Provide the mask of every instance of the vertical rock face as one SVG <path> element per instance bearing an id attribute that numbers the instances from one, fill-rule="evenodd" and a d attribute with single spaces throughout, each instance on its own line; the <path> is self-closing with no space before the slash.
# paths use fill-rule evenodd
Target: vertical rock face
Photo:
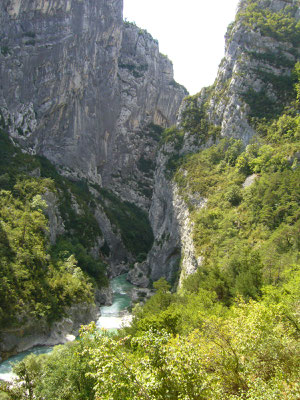
<path id="1" fill-rule="evenodd" d="M 73 179 L 84 179 L 110 189 L 124 200 L 134 203 L 145 210 L 149 210 L 154 184 L 154 174 L 160 135 L 163 128 L 175 123 L 178 110 L 183 98 L 188 92 L 173 80 L 173 64 L 159 52 L 158 42 L 149 34 L 134 24 L 123 22 L 123 0 L 3 0 L 0 5 L 0 121 L 4 120 L 13 141 L 28 152 L 45 156 L 56 165 L 62 174 Z M 124 260 L 131 261 L 131 255 L 125 247 L 119 231 L 115 228 L 99 205 L 94 213 L 110 251 L 111 274 L 116 274 L 123 266 Z M 50 218 L 52 241 L 56 238 L 55 218 Z M 100 245 L 95 239 L 95 255 Z M 99 196 L 90 186 L 91 195 Z"/>
<path id="2" fill-rule="evenodd" d="M 0 5 L 0 115 L 9 127 L 12 139 L 30 152 L 44 155 L 58 166 L 63 174 L 76 178 L 83 178 L 110 189 L 120 197 L 150 211 L 150 218 L 155 237 L 155 243 L 143 267 L 153 281 L 163 276 L 175 282 L 180 263 L 187 274 L 202 262 L 194 257 L 188 211 L 175 186 L 165 174 L 168 160 L 175 153 L 179 157 L 212 144 L 212 137 L 198 138 L 186 128 L 181 149 L 167 143 L 159 150 L 159 140 L 162 129 L 175 123 L 178 109 L 186 93 L 185 89 L 174 81 L 172 63 L 160 54 L 157 42 L 145 31 L 122 20 L 122 0 L 3 0 Z M 241 139 L 246 145 L 255 133 L 251 119 L 260 116 L 259 99 L 263 96 L 271 111 L 279 112 L 288 99 L 280 89 L 281 81 L 291 82 L 291 71 L 299 55 L 299 43 L 294 29 L 284 32 L 266 25 L 268 12 L 284 15 L 292 21 L 299 21 L 300 14 L 298 0 L 240 0 L 236 21 L 229 26 L 226 36 L 225 56 L 220 65 L 215 84 L 192 97 L 193 106 L 210 126 L 216 127 L 220 135 Z M 99 209 L 96 216 L 105 237 L 116 255 L 115 264 L 127 257 L 120 236 L 114 234 L 104 211 Z M 178 122 L 178 126 L 184 126 L 184 116 L 191 106 L 191 98 L 183 102 Z M 260 20 L 255 21 L 248 16 L 249 5 L 255 7 L 250 13 L 266 13 Z M 204 206 L 204 199 L 199 199 L 199 207 Z M 277 17 L 272 22 L 279 23 Z"/>
<path id="3" fill-rule="evenodd" d="M 254 2 L 247 0 L 240 0 L 235 22 L 229 25 L 226 35 L 225 55 L 219 67 L 217 77 L 210 94 L 206 99 L 208 119 L 214 124 L 221 126 L 221 135 L 233 137 L 243 140 L 246 145 L 255 132 L 249 121 L 248 116 L 258 116 L 259 110 L 253 111 L 248 97 L 252 93 L 258 97 L 252 100 L 259 102 L 259 96 L 267 96 L 270 101 L 270 108 L 276 108 L 276 102 L 284 104 L 281 88 L 276 84 L 276 77 L 289 78 L 300 52 L 299 42 L 293 40 L 292 35 L 279 33 L 280 24 L 276 25 L 274 21 L 282 20 L 284 16 L 288 16 L 292 22 L 300 19 L 300 10 L 298 0 L 259 0 L 255 9 L 249 9 Z M 274 26 L 264 26 L 267 17 L 262 17 L 263 21 L 255 21 L 251 23 L 248 19 L 247 12 L 251 14 L 254 21 L 256 17 L 255 13 L 259 14 L 262 10 L 264 15 L 277 13 L 278 17 L 273 20 Z M 200 95 L 199 102 L 203 101 Z"/>
<path id="4" fill-rule="evenodd" d="M 221 137 L 232 137 L 242 140 L 246 146 L 255 132 L 250 118 L 260 117 L 260 113 L 272 117 L 272 113 L 280 113 L 289 99 L 282 87 L 293 86 L 292 71 L 299 56 L 299 29 L 300 9 L 298 0 L 263 0 L 256 2 L 248 0 L 241 0 L 238 7 L 237 19 L 229 27 L 226 34 L 225 56 L 221 62 L 215 82 L 212 87 L 203 89 L 196 95 L 183 101 L 178 121 L 178 127 L 184 126 L 184 114 L 193 106 L 192 111 L 196 111 L 196 119 L 200 116 L 210 124 L 218 127 Z M 176 276 L 180 283 L 183 277 L 194 271 L 202 262 L 194 256 L 191 224 L 187 206 L 178 193 L 175 183 L 166 177 L 168 159 L 174 155 L 182 156 L 188 153 L 194 153 L 214 143 L 211 136 L 199 140 L 196 134 L 185 129 L 183 142 L 180 150 L 170 144 L 164 145 L 158 156 L 153 199 L 150 210 L 150 216 L 155 238 L 154 245 L 147 258 L 149 272 L 154 280 L 164 276 L 171 281 Z M 205 199 L 198 198 L 195 205 L 199 208 L 205 206 Z M 263 97 L 263 104 L 269 104 L 269 110 L 260 108 L 260 97 Z M 289 21 L 282 22 L 281 33 L 276 23 L 287 17 Z M 247 12 L 250 5 L 255 9 L 249 11 L 252 21 L 248 20 Z M 271 18 L 274 25 L 267 26 L 267 15 Z M 289 32 L 288 24 L 293 26 Z M 258 15 L 264 16 L 258 21 Z"/>
<path id="5" fill-rule="evenodd" d="M 181 195 L 175 182 L 171 182 L 166 176 L 166 164 L 169 156 L 174 150 L 171 146 L 165 145 L 159 154 L 157 162 L 158 167 L 155 173 L 155 184 L 150 213 L 150 219 L 155 239 L 154 244 L 148 255 L 147 261 L 148 267 L 148 274 L 153 281 L 157 281 L 160 277 L 164 277 L 173 284 L 177 284 L 181 285 L 185 277 L 195 272 L 201 264 L 202 258 L 196 258 L 193 241 L 193 224 L 189 217 L 189 209 Z M 192 201 L 199 209 L 205 206 L 207 200 L 203 197 L 195 198 Z"/>
<path id="6" fill-rule="evenodd" d="M 155 173 L 155 184 L 150 213 L 150 219 L 155 239 L 154 244 L 148 256 L 149 270 L 152 281 L 158 280 L 160 277 L 164 277 L 171 282 L 174 283 L 176 279 L 176 274 L 179 268 L 181 256 L 181 243 L 179 221 L 176 213 L 173 192 L 173 185 L 166 177 L 165 172 L 167 157 L 168 148 L 165 146 L 158 156 L 157 169 Z"/>
<path id="7" fill-rule="evenodd" d="M 145 31 L 130 23 L 124 23 L 122 44 L 118 62 L 118 71 L 119 93 L 121 108 L 116 124 L 116 131 L 109 139 L 108 154 L 104 162 L 102 172 L 104 185 L 112 187 L 125 199 L 147 207 L 150 203 L 154 181 L 155 164 L 159 138 L 161 131 L 158 127 L 164 127 L 175 124 L 178 110 L 183 98 L 187 93 L 185 89 L 174 81 L 172 64 L 168 58 L 159 53 L 158 43 Z"/>
<path id="8" fill-rule="evenodd" d="M 44 155 L 56 164 L 76 170 L 78 174 L 100 182 L 98 171 L 105 154 L 106 136 L 113 131 L 119 110 L 117 87 L 118 56 L 122 37 L 122 0 L 70 0 L 66 1 L 26 0 L 14 0 L 1 2 L 1 76 L 0 104 L 4 114 L 6 109 L 10 115 L 11 125 L 11 135 L 29 150 Z"/>
<path id="9" fill-rule="evenodd" d="M 5 0 L 0 6 L 1 33 L 0 106 L 2 114 L 10 124 L 10 135 L 30 152 L 44 155 L 61 168 L 63 172 L 74 177 L 87 178 L 97 183 L 112 186 L 115 179 L 117 190 L 127 198 L 145 205 L 151 195 L 151 170 L 158 142 L 147 134 L 147 126 L 151 123 L 164 126 L 175 122 L 178 108 L 186 91 L 174 82 L 172 64 L 159 53 L 158 45 L 150 35 L 131 24 L 123 25 L 122 14 L 123 0 L 34 0 Z M 148 193 L 145 197 L 145 187 L 138 188 L 136 182 L 145 178 Z M 123 182 L 131 176 L 130 189 L 122 189 Z M 143 158 L 140 162 L 140 170 L 137 166 L 143 152 Z"/>

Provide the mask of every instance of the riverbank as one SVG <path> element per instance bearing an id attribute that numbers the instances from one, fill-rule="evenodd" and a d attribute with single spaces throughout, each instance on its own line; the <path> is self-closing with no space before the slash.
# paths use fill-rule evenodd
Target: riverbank
<path id="1" fill-rule="evenodd" d="M 66 310 L 66 316 L 59 321 L 54 322 L 50 327 L 47 321 L 42 319 L 38 321 L 29 320 L 27 324 L 17 329 L 11 329 L 1 332 L 0 352 L 2 359 L 6 360 L 9 357 L 28 350 L 29 349 L 38 346 L 53 346 L 59 344 L 63 344 L 71 340 L 77 336 L 79 328 L 83 324 L 87 324 L 94 320 L 97 320 L 99 316 L 99 309 L 95 304 L 81 303 L 70 306 Z"/>
<path id="2" fill-rule="evenodd" d="M 42 354 L 51 352 L 54 345 L 67 343 L 69 341 L 74 340 L 81 325 L 87 324 L 93 320 L 95 321 L 98 328 L 102 328 L 112 330 L 118 329 L 122 326 L 129 325 L 131 321 L 131 315 L 128 309 L 131 305 L 131 292 L 134 286 L 126 280 L 127 274 L 123 274 L 111 280 L 110 282 L 112 293 L 112 304 L 109 306 L 95 307 L 92 314 L 87 313 L 88 310 L 81 307 L 78 308 L 79 305 L 71 307 L 68 317 L 57 323 L 53 331 L 53 335 L 47 335 L 46 337 L 36 333 L 26 336 L 28 338 L 22 341 L 22 336 L 17 348 L 22 350 L 15 352 L 19 354 L 13 355 L 0 364 L 0 379 L 10 381 L 14 378 L 12 371 L 11 363 L 19 362 L 29 354 Z M 16 336 L 13 338 L 6 337 L 11 342 L 17 342 L 18 337 Z M 72 324 L 76 318 L 76 322 L 72 330 Z"/>

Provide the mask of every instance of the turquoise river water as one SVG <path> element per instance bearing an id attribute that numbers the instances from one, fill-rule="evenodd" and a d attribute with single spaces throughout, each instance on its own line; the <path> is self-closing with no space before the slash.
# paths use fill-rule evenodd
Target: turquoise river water
<path id="1" fill-rule="evenodd" d="M 100 308 L 101 315 L 96 324 L 98 328 L 104 328 L 110 330 L 115 330 L 121 327 L 123 323 L 127 324 L 130 320 L 130 314 L 126 311 L 131 304 L 130 292 L 133 286 L 133 285 L 126 280 L 126 273 L 111 280 L 110 282 L 113 294 L 113 301 L 111 306 L 104 306 Z M 0 379 L 11 380 L 14 376 L 12 372 L 12 364 L 21 361 L 28 355 L 33 353 L 38 355 L 39 354 L 51 353 L 53 347 L 47 346 L 38 346 L 11 357 L 0 364 Z"/>

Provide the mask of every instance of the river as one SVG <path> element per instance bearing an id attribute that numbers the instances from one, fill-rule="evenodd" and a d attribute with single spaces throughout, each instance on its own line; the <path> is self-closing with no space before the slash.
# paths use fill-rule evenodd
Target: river
<path id="1" fill-rule="evenodd" d="M 126 273 L 110 280 L 110 284 L 113 292 L 113 301 L 111 306 L 104 306 L 100 307 L 101 315 L 96 324 L 98 328 L 102 328 L 110 330 L 115 330 L 120 328 L 124 324 L 129 324 L 131 316 L 127 310 L 131 303 L 130 292 L 133 287 L 133 285 L 126 280 Z M 38 346 L 18 354 L 9 358 L 0 364 L 0 379 L 10 381 L 14 376 L 12 370 L 11 363 L 15 363 L 20 361 L 30 354 L 40 354 L 51 353 L 53 347 L 45 346 Z"/>

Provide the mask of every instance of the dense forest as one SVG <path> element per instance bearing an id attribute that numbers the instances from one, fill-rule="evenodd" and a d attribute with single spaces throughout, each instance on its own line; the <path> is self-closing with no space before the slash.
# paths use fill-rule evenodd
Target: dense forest
<path id="1" fill-rule="evenodd" d="M 99 228 L 91 212 L 87 207 L 82 215 L 77 215 L 73 210 L 71 204 L 71 192 L 79 204 L 83 204 L 81 187 L 61 177 L 45 158 L 23 154 L 20 148 L 14 146 L 8 137 L 3 117 L 0 132 L 0 186 L 1 190 L 0 205 L 0 260 L 1 264 L 0 297 L 0 321 L 2 329 L 21 325 L 32 319 L 46 318 L 49 323 L 63 316 L 65 307 L 74 303 L 87 302 L 94 302 L 94 286 L 107 284 L 104 263 L 93 259 L 88 250 L 92 243 L 92 238 L 99 234 Z M 47 216 L 47 193 L 53 193 L 60 201 L 60 211 L 64 218 L 66 232 L 52 245 L 49 239 L 49 224 Z M 34 178 L 34 171 L 38 171 L 38 176 Z"/>
<path id="2" fill-rule="evenodd" d="M 197 256 L 203 261 L 196 273 L 187 277 L 180 286 L 175 283 L 173 287 L 163 278 L 153 283 L 155 294 L 144 304 L 133 306 L 133 320 L 131 326 L 112 333 L 97 330 L 94 323 L 81 328 L 80 339 L 63 346 L 56 346 L 50 355 L 30 355 L 13 368 L 18 377 L 14 385 L 2 382 L 0 399 L 95 400 L 177 400 L 295 400 L 300 398 L 300 324 L 299 320 L 300 278 L 299 252 L 300 248 L 300 168 L 300 63 L 296 62 L 289 78 L 265 76 L 278 90 L 277 102 L 257 95 L 251 88 L 242 95 L 250 110 L 248 119 L 256 134 L 247 146 L 239 139 L 220 137 L 220 127 L 208 123 L 205 107 L 199 107 L 195 96 L 188 97 L 180 128 L 168 128 L 161 134 L 161 145 L 172 143 L 175 151 L 166 164 L 166 175 L 177 184 L 180 193 L 188 207 L 193 225 L 193 240 Z M 94 286 L 106 284 L 105 265 L 92 259 L 88 251 L 91 238 L 99 232 L 88 207 L 85 215 L 64 218 L 73 224 L 72 235 L 65 234 L 51 246 L 47 240 L 47 224 L 45 194 L 49 190 L 60 195 L 63 215 L 69 209 L 70 193 L 77 193 L 78 200 L 87 193 L 81 185 L 56 175 L 54 167 L 45 159 L 24 154 L 9 142 L 3 123 L 0 133 L 0 199 L 1 323 L 11 326 L 24 316 L 47 317 L 50 321 L 63 314 L 64 307 L 75 301 L 92 301 Z M 299 26 L 286 14 L 264 12 L 252 1 L 250 6 L 236 17 L 246 25 L 260 30 L 263 35 L 289 41 L 295 45 L 299 42 Z M 201 143 L 212 140 L 213 144 L 194 154 L 180 154 L 186 130 Z M 146 252 L 153 240 L 151 233 L 144 243 L 135 249 L 137 236 L 128 239 L 128 245 L 136 254 Z M 112 194 L 104 193 L 116 207 L 111 218 L 128 214 L 133 206 L 127 203 L 124 213 Z M 199 192 L 206 200 L 206 206 L 199 210 L 191 200 Z M 30 170 L 41 169 L 40 177 L 30 177 L 19 167 L 31 164 Z M 135 212 L 134 224 L 145 220 Z M 129 227 L 125 220 L 124 238 Z M 215 88 L 207 89 L 208 96 Z M 283 57 L 279 62 L 289 62 Z"/>

